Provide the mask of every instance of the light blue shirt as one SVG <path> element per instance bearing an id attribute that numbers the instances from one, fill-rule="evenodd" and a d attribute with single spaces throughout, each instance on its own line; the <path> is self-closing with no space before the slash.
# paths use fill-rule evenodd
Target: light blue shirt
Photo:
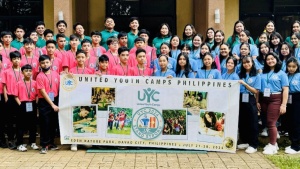
<path id="1" fill-rule="evenodd" d="M 261 77 L 258 73 L 256 76 L 251 76 L 250 78 L 248 73 L 246 73 L 246 78 L 241 79 L 248 84 L 250 86 L 258 90 L 261 90 Z M 241 84 L 240 87 L 240 93 L 251 93 L 251 92 L 247 90 L 245 86 Z"/>
<path id="2" fill-rule="evenodd" d="M 220 65 L 222 75 L 223 74 L 227 72 L 226 64 L 226 60 L 228 60 L 224 58 L 221 62 Z"/>
<path id="3" fill-rule="evenodd" d="M 289 87 L 289 93 L 299 93 L 300 91 L 300 73 L 296 73 L 292 75 L 288 75 Z"/>
<path id="4" fill-rule="evenodd" d="M 199 71 L 197 73 L 196 78 L 205 79 L 222 79 L 222 77 L 219 71 L 220 70 L 215 69 L 207 70 L 203 69 L 199 69 Z"/>
<path id="5" fill-rule="evenodd" d="M 276 73 L 273 71 L 268 72 L 270 73 L 265 73 L 261 75 L 262 83 L 261 91 L 264 92 L 265 88 L 269 88 L 271 92 L 271 93 L 280 92 L 281 92 L 283 87 L 285 87 L 289 86 L 288 78 L 286 74 L 281 69 L 280 71 Z"/>
<path id="6" fill-rule="evenodd" d="M 176 61 L 178 57 L 178 56 L 181 52 L 182 51 L 178 49 L 176 50 L 171 50 L 171 57 L 175 59 Z"/>
<path id="7" fill-rule="evenodd" d="M 211 51 L 211 53 L 215 59 L 216 56 L 220 56 L 220 49 L 218 45 L 214 50 Z"/>
<path id="8" fill-rule="evenodd" d="M 199 68 L 196 60 L 192 59 L 189 59 L 190 64 L 193 71 L 196 72 L 197 72 Z"/>
<path id="9" fill-rule="evenodd" d="M 294 54 L 295 58 L 299 61 L 297 62 L 300 62 L 300 49 L 298 46 L 296 49 L 295 47 Z"/>
<path id="10" fill-rule="evenodd" d="M 171 70 L 175 72 L 176 70 L 176 62 L 177 62 L 174 58 L 168 57 L 168 66 L 167 66 L 169 70 Z M 157 57 L 154 61 L 154 65 L 157 71 L 159 71 L 162 69 L 160 67 L 158 58 Z"/>
<path id="11" fill-rule="evenodd" d="M 282 64 L 281 70 L 285 72 L 286 72 L 286 60 L 284 60 L 283 59 Z"/>
<path id="12" fill-rule="evenodd" d="M 227 80 L 239 80 L 240 79 L 237 73 L 234 72 L 229 74 L 227 72 L 223 74 L 222 75 L 222 79 Z"/>
<path id="13" fill-rule="evenodd" d="M 184 70 L 182 70 L 181 69 L 180 74 L 176 75 L 176 77 L 182 78 L 195 78 L 194 72 L 190 71 L 188 74 L 188 77 L 186 77 L 185 72 L 184 74 Z"/>
<path id="14" fill-rule="evenodd" d="M 253 56 L 258 56 L 258 48 L 254 45 L 250 44 L 250 54 L 251 58 Z M 235 45 L 233 49 L 232 50 L 232 54 L 238 54 L 236 55 L 240 56 L 240 45 L 242 44 L 238 43 L 240 44 Z"/>
<path id="15" fill-rule="evenodd" d="M 167 70 L 166 72 L 156 71 L 154 74 L 154 76 L 166 77 L 170 75 L 173 77 L 177 77 L 176 76 L 175 72 L 171 70 Z"/>

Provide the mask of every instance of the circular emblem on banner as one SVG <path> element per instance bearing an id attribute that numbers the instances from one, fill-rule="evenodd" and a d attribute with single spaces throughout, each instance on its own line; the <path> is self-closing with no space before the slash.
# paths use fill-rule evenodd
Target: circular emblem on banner
<path id="1" fill-rule="evenodd" d="M 77 86 L 77 80 L 73 77 L 69 75 L 64 75 L 62 79 L 62 88 L 67 91 L 71 91 L 75 89 Z"/>
<path id="2" fill-rule="evenodd" d="M 227 137 L 223 140 L 223 144 L 226 149 L 232 149 L 233 148 L 235 143 L 234 141 L 235 140 L 229 137 Z"/>
<path id="3" fill-rule="evenodd" d="M 153 108 L 149 107 L 144 107 L 146 108 L 142 108 L 136 111 L 133 117 L 132 129 L 135 134 L 140 138 L 146 140 L 150 140 L 154 139 L 162 134 L 163 126 L 163 119 L 161 113 L 157 110 Z"/>

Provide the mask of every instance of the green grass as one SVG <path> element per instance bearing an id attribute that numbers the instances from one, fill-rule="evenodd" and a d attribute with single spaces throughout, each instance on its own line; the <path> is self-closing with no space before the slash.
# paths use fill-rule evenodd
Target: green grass
<path id="1" fill-rule="evenodd" d="M 131 128 L 129 127 L 124 127 L 123 130 L 116 130 L 114 126 L 113 129 L 113 130 L 108 129 L 107 132 L 109 134 L 117 134 L 126 135 L 130 135 L 131 131 Z"/>
<path id="2" fill-rule="evenodd" d="M 300 155 L 294 155 L 278 154 L 280 155 L 266 156 L 266 158 L 267 158 L 278 167 L 281 169 L 299 169 L 300 167 Z"/>

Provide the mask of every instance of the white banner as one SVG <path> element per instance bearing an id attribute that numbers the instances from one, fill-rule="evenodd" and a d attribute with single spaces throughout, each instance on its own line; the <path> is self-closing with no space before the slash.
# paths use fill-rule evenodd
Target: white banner
<path id="1" fill-rule="evenodd" d="M 155 77 L 134 77 L 112 76 L 82 75 L 76 75 L 72 78 L 65 75 L 61 77 L 59 104 L 59 119 L 61 138 L 61 144 L 81 144 L 150 147 L 202 150 L 230 152 L 236 152 L 237 135 L 239 100 L 239 83 L 236 81 L 212 80 L 176 78 L 170 79 Z"/>

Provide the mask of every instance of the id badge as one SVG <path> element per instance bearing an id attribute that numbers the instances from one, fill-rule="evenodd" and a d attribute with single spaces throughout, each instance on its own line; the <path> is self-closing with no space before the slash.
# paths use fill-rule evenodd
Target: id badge
<path id="1" fill-rule="evenodd" d="M 292 95 L 290 95 L 289 94 L 287 103 L 292 104 Z"/>
<path id="2" fill-rule="evenodd" d="M 51 101 L 54 101 L 54 93 L 53 92 L 49 92 L 48 95 Z"/>
<path id="3" fill-rule="evenodd" d="M 32 112 L 33 110 L 33 106 L 31 102 L 27 102 L 29 103 L 26 103 L 26 112 Z"/>
<path id="4" fill-rule="evenodd" d="M 249 94 L 247 93 L 243 93 L 242 96 L 242 102 L 247 103 L 249 102 Z"/>
<path id="5" fill-rule="evenodd" d="M 271 88 L 265 88 L 264 91 L 264 97 L 270 97 L 271 92 L 270 89 Z"/>

